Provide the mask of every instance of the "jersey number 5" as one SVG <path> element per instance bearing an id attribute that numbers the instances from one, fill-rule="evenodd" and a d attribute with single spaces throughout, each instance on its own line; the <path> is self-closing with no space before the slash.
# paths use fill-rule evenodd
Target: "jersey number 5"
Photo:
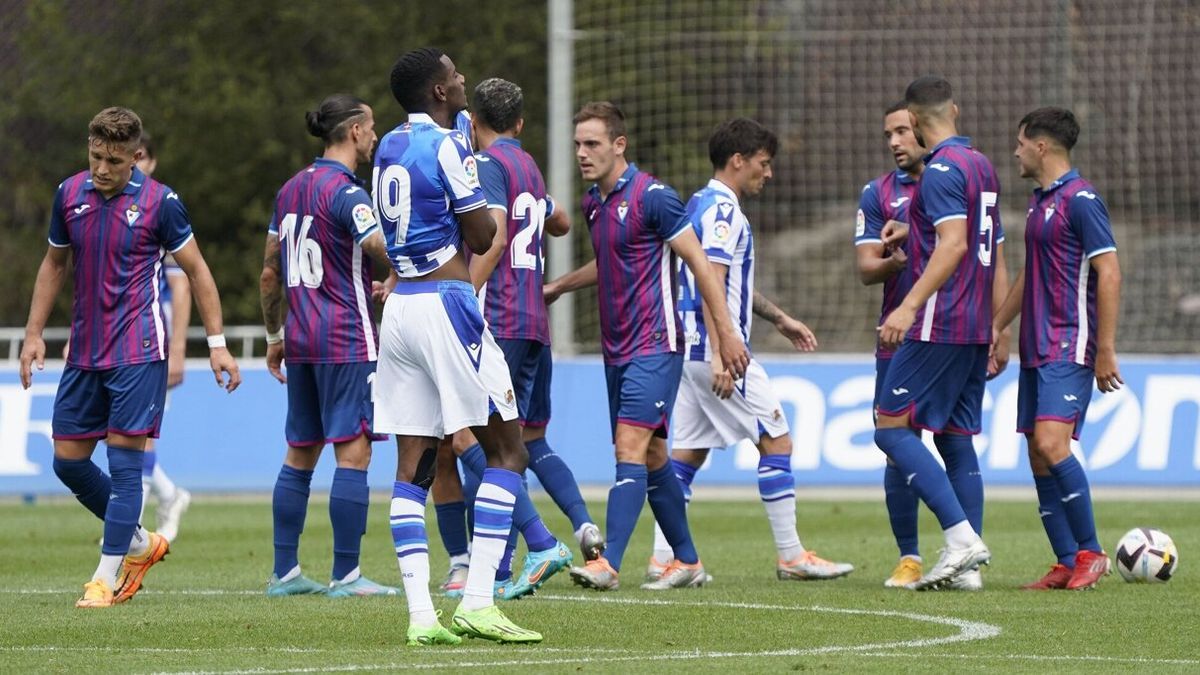
<path id="1" fill-rule="evenodd" d="M 979 227 L 980 241 L 978 249 L 978 258 L 983 267 L 990 267 L 992 263 L 994 242 L 994 220 L 988 209 L 994 209 L 998 200 L 998 193 L 985 191 L 980 193 L 980 222 Z"/>
<path id="2" fill-rule="evenodd" d="M 542 252 L 542 243 L 546 212 L 546 201 L 542 199 L 535 199 L 531 193 L 523 192 L 513 201 L 512 208 L 514 219 L 523 217 L 525 225 L 521 227 L 513 238 L 510 249 L 510 261 L 512 269 L 522 269 L 535 270 L 544 266 L 544 258 Z"/>
<path id="3" fill-rule="evenodd" d="M 322 251 L 317 241 L 307 238 L 314 218 L 310 215 L 304 215 L 297 233 L 297 214 L 289 213 L 284 216 L 279 225 L 280 241 L 284 247 L 287 263 L 287 287 L 298 287 L 302 282 L 305 287 L 314 289 L 320 287 L 323 277 Z"/>

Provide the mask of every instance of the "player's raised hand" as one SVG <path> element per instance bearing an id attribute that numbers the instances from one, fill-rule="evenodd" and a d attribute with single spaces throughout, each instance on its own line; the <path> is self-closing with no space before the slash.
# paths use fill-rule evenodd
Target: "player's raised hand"
<path id="1" fill-rule="evenodd" d="M 881 231 L 881 238 L 884 245 L 888 250 L 894 250 L 902 248 L 908 236 L 909 230 L 908 224 L 894 220 L 889 220 L 885 224 Z"/>
<path id="2" fill-rule="evenodd" d="M 210 364 L 218 386 L 222 387 L 231 393 L 239 386 L 242 381 L 238 365 L 226 347 L 218 347 L 210 349 Z M 228 381 L 225 380 L 224 374 L 228 374 Z"/>
<path id="3" fill-rule="evenodd" d="M 35 364 L 39 371 L 44 369 L 45 349 L 45 343 L 40 335 L 26 335 L 20 355 L 20 380 L 23 388 L 28 389 L 32 383 L 32 368 Z"/>
<path id="4" fill-rule="evenodd" d="M 279 382 L 286 384 L 287 379 L 282 369 L 282 365 L 284 360 L 284 342 L 279 342 L 267 345 L 266 360 L 269 373 Z"/>
<path id="5" fill-rule="evenodd" d="M 1095 363 L 1095 375 L 1097 387 L 1102 393 L 1111 393 L 1120 389 L 1124 382 L 1120 374 L 1115 351 L 1111 349 L 1099 349 L 1097 353 Z"/>
<path id="6" fill-rule="evenodd" d="M 721 336 L 719 348 L 721 359 L 727 369 L 735 379 L 741 378 L 745 373 L 750 361 L 749 354 L 742 339 L 731 328 Z"/>
<path id="7" fill-rule="evenodd" d="M 721 399 L 726 399 L 730 397 L 734 388 L 734 378 L 722 364 L 715 354 L 711 363 L 712 373 L 712 391 Z"/>
<path id="8" fill-rule="evenodd" d="M 888 315 L 883 324 L 878 328 L 881 344 L 890 351 L 899 347 L 915 320 L 915 312 L 901 305 Z"/>
<path id="9" fill-rule="evenodd" d="M 804 323 L 785 314 L 779 317 L 775 324 L 778 331 L 785 337 L 789 339 L 796 350 L 804 352 L 811 352 L 817 350 L 818 342 L 814 334 Z"/>

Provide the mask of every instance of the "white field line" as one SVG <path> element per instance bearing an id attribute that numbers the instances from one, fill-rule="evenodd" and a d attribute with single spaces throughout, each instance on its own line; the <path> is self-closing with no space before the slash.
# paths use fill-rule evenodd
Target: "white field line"
<path id="1" fill-rule="evenodd" d="M 270 673 L 296 673 L 394 670 L 510 666 L 552 666 L 557 665 L 660 661 L 685 661 L 716 658 L 764 658 L 864 652 L 924 647 L 987 639 L 1000 635 L 1000 628 L 989 624 L 942 616 L 883 610 L 870 610 L 816 606 L 801 607 L 788 605 L 733 602 L 685 602 L 660 599 L 541 595 L 542 601 L 553 601 L 646 606 L 707 607 L 767 611 L 800 611 L 892 617 L 953 627 L 958 631 L 951 636 L 855 645 L 831 645 L 812 648 L 746 652 L 689 650 L 660 653 L 650 653 L 615 650 L 596 653 L 585 649 L 529 648 L 530 654 L 523 658 L 496 660 L 496 649 L 481 650 L 494 658 L 475 661 L 443 661 L 419 664 L 398 662 L 365 664 L 325 665 L 317 667 L 281 669 L 253 669 L 214 671 L 186 671 L 196 675 L 260 675 Z M 480 650 L 455 649 L 442 652 L 411 652 L 415 656 L 452 656 L 480 653 Z M 264 653 L 297 649 L 245 648 L 246 652 Z M 569 652 L 571 656 L 544 658 L 536 655 Z M 210 651 L 235 651 L 234 647 Z M 218 595 L 221 591 L 211 591 L 206 594 Z M 237 590 L 230 594 L 244 594 Z"/>

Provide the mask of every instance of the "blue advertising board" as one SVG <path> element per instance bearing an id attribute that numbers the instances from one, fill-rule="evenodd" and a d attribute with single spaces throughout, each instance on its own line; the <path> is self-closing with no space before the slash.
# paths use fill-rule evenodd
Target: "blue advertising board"
<path id="1" fill-rule="evenodd" d="M 1200 485 L 1200 358 L 1126 357 L 1120 362 L 1126 385 L 1118 394 L 1094 394 L 1078 450 L 1094 485 Z M 205 361 L 189 362 L 185 383 L 172 391 L 159 443 L 161 463 L 178 483 L 194 490 L 270 490 L 284 454 L 283 425 L 286 406 L 285 388 L 270 377 L 261 362 L 243 364 L 244 384 L 231 395 L 217 387 Z M 873 360 L 863 356 L 762 358 L 794 434 L 793 466 L 799 486 L 879 485 L 885 458 L 872 442 Z M 0 367 L 0 494 L 66 493 L 52 472 L 51 414 L 61 363 L 36 373 L 33 388 L 22 390 L 15 366 Z M 584 357 L 555 362 L 552 419 L 548 432 L 551 446 L 568 461 L 581 484 L 610 484 L 614 468 L 603 367 L 599 359 Z M 1024 439 L 1014 431 L 1017 394 L 1016 368 L 989 384 L 984 404 L 983 432 L 974 439 L 987 485 L 1028 485 L 1030 481 Z M 753 486 L 756 482 L 757 451 L 748 442 L 714 454 L 699 479 L 706 484 Z M 375 488 L 389 487 L 393 479 L 396 461 L 393 442 L 376 442 L 369 480 Z M 333 469 L 332 457 L 322 461 L 313 485 L 328 485 Z M 102 446 L 95 456 L 104 465 Z"/>

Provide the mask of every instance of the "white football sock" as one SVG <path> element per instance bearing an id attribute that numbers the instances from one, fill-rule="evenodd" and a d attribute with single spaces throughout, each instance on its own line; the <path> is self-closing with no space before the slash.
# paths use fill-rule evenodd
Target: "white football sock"
<path id="1" fill-rule="evenodd" d="M 973 529 L 967 520 L 963 521 L 944 530 L 946 545 L 948 549 L 960 549 L 968 547 L 980 540 L 979 536 Z"/>
<path id="2" fill-rule="evenodd" d="M 477 514 L 482 502 L 490 512 L 503 514 L 507 510 L 507 527 L 490 528 L 481 524 L 479 516 L 475 518 L 470 564 L 461 607 L 468 612 L 493 606 L 495 576 L 500 560 L 504 553 L 508 536 L 512 528 L 511 516 L 516 496 L 497 484 L 485 482 L 480 485 L 476 497 Z"/>
<path id="3" fill-rule="evenodd" d="M 665 535 L 656 520 L 654 528 L 654 535 L 653 556 L 656 561 L 663 564 L 670 562 L 674 557 L 674 553 L 672 548 L 666 539 Z"/>
<path id="4" fill-rule="evenodd" d="M 160 504 L 173 501 L 176 497 L 177 486 L 167 475 L 160 464 L 156 463 L 151 476 L 151 489 Z"/>
<path id="5" fill-rule="evenodd" d="M 773 535 L 779 558 L 785 561 L 791 561 L 803 554 L 805 550 L 798 535 L 796 528 L 796 500 L 793 494 L 791 497 L 763 503 Z"/>
<path id="6" fill-rule="evenodd" d="M 105 582 L 111 590 L 116 591 L 116 580 L 120 570 L 124 557 L 123 555 L 112 555 L 102 554 L 100 560 L 99 564 L 93 576 L 93 580 L 101 580 Z"/>

